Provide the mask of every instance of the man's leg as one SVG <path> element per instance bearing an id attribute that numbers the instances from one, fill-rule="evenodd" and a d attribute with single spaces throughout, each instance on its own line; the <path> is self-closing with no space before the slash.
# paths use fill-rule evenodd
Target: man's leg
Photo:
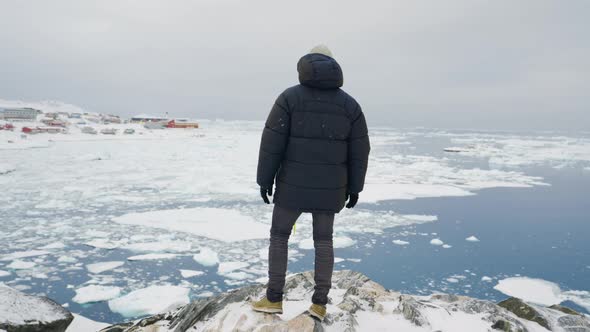
<path id="1" fill-rule="evenodd" d="M 313 235 L 315 251 L 315 291 L 312 298 L 313 304 L 326 305 L 328 301 L 328 294 L 331 287 L 331 282 L 334 263 L 333 238 L 332 237 L 333 233 L 334 213 L 313 213 Z"/>
<path id="2" fill-rule="evenodd" d="M 286 274 L 288 258 L 288 241 L 294 224 L 301 213 L 297 211 L 285 209 L 275 205 L 273 211 L 270 241 L 269 252 L 269 281 L 267 291 L 267 299 L 272 302 L 278 302 L 282 300 Z"/>

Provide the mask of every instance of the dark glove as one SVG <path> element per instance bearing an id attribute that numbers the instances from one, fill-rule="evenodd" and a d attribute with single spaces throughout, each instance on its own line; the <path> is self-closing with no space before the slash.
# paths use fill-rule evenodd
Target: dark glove
<path id="1" fill-rule="evenodd" d="M 272 192 L 273 192 L 272 186 L 268 187 L 269 188 L 260 187 L 260 193 L 263 200 L 266 204 L 270 204 L 270 202 L 268 196 L 272 196 Z"/>
<path id="2" fill-rule="evenodd" d="M 347 193 L 346 195 L 346 199 L 348 202 L 346 205 L 347 208 L 353 208 L 357 203 L 359 198 L 359 194 L 357 193 Z"/>

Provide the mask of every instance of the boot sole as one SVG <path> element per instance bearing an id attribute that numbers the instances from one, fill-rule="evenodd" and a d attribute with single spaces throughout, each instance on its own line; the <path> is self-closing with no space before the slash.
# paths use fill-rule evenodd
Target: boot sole
<path id="1" fill-rule="evenodd" d="M 281 314 L 284 312 L 280 309 L 264 308 L 258 308 L 252 307 L 253 310 L 258 312 L 274 314 Z"/>

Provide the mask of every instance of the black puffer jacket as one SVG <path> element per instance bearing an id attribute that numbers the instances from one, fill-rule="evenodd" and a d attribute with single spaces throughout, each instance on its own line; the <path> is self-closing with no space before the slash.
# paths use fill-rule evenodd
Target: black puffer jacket
<path id="1" fill-rule="evenodd" d="M 265 124 L 260 147 L 257 175 L 257 183 L 262 187 L 271 187 L 276 178 L 276 191 L 273 202 L 282 207 L 307 212 L 339 212 L 344 206 L 347 192 L 358 193 L 363 189 L 370 147 L 365 118 L 358 103 L 340 88 L 344 82 L 340 66 L 333 58 L 320 54 L 307 54 L 299 60 L 297 67 L 301 84 L 287 89 L 278 97 Z"/>

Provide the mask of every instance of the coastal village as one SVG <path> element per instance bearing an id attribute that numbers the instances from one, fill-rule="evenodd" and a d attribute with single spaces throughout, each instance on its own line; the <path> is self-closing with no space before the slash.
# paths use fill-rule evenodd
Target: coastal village
<path id="1" fill-rule="evenodd" d="M 128 119 L 124 119 L 117 115 L 96 113 L 92 112 L 76 111 L 69 112 L 65 111 L 49 111 L 31 107 L 0 107 L 0 131 L 21 132 L 20 138 L 25 140 L 28 135 L 32 135 L 45 133 L 50 134 L 66 134 L 74 132 L 90 135 L 127 135 L 142 134 L 141 132 L 137 133 L 138 126 L 150 130 L 183 129 L 191 130 L 198 129 L 199 125 L 196 121 L 185 118 L 177 118 L 165 116 L 157 116 L 146 114 L 138 114 Z"/>

